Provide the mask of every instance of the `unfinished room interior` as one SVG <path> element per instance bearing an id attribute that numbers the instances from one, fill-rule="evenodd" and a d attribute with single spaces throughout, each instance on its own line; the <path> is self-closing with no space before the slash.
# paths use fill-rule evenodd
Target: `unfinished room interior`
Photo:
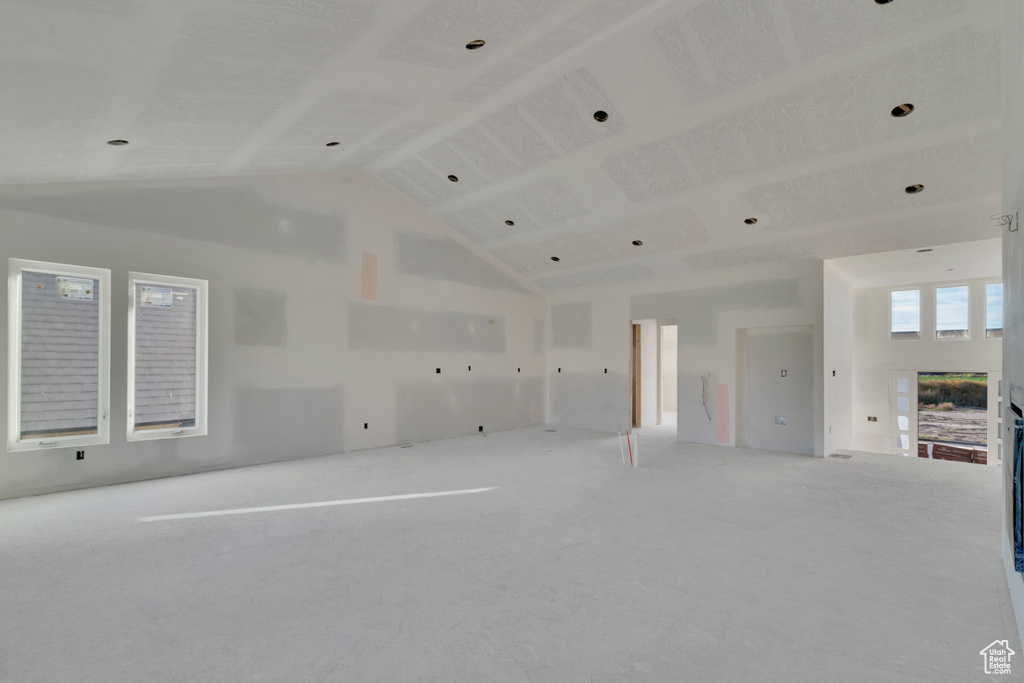
<path id="1" fill-rule="evenodd" d="M 1024 2 L 999 0 L 0 0 L 0 242 L 7 272 L 3 454 L 0 458 L 0 681 L 21 682 L 202 681 L 965 681 L 1024 675 L 1024 237 Z"/>

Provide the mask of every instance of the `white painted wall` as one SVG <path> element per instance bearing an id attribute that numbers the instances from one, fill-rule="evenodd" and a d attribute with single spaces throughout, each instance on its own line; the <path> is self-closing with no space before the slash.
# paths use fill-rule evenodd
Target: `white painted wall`
<path id="1" fill-rule="evenodd" d="M 853 449 L 853 351 L 854 339 L 853 316 L 853 291 L 851 279 L 830 261 L 824 261 L 824 268 L 824 401 L 825 421 L 824 452 L 829 455 L 838 449 Z"/>
<path id="2" fill-rule="evenodd" d="M 544 415 L 544 345 L 534 343 L 545 316 L 545 300 L 450 238 L 446 228 L 371 176 L 363 174 L 315 174 L 226 179 L 0 187 L 3 265 L 9 257 L 112 268 L 112 310 L 111 445 L 87 447 L 85 461 L 75 462 L 73 448 L 4 454 L 0 497 L 136 480 L 434 438 L 541 423 Z M 209 436 L 125 443 L 127 292 L 129 270 L 204 279 L 210 282 Z M 256 290 L 283 293 L 286 298 L 285 342 L 260 344 L 261 321 L 258 307 L 249 329 L 236 328 L 236 296 Z M 361 301 L 362 252 L 373 252 L 378 260 L 376 301 Z M 406 329 L 385 325 L 381 310 Z M 373 324 L 352 328 L 350 315 Z M 7 300 L 3 296 L 0 314 L 5 321 Z"/>
<path id="3" fill-rule="evenodd" d="M 563 390 L 551 389 L 551 422 L 610 430 L 624 429 L 628 418 L 629 320 L 670 317 L 678 321 L 678 436 L 679 440 L 736 445 L 736 330 L 753 327 L 812 325 L 814 329 L 814 356 L 815 454 L 822 455 L 822 260 L 802 260 L 758 266 L 748 266 L 712 271 L 704 275 L 670 282 L 646 283 L 603 289 L 586 293 L 572 292 L 549 294 L 550 304 L 583 300 L 593 302 L 594 347 L 590 349 L 550 349 L 549 368 L 562 367 L 578 374 L 571 384 L 562 377 Z M 710 408 L 713 420 L 707 418 L 701 400 L 701 374 L 711 373 Z M 577 409 L 584 399 L 600 407 L 610 419 L 596 420 Z M 722 409 L 715 408 L 716 396 L 724 397 Z M 715 415 L 722 425 L 721 434 L 716 428 Z M 608 379 L 602 372 L 608 367 Z"/>
<path id="4" fill-rule="evenodd" d="M 678 406 L 676 401 L 678 366 L 677 360 L 678 352 L 678 337 L 676 325 L 665 325 L 661 327 L 662 336 L 661 341 L 661 372 L 662 394 L 662 411 L 676 412 Z"/>
<path id="5" fill-rule="evenodd" d="M 813 325 L 792 328 L 756 328 L 741 330 L 738 337 L 739 365 L 742 369 L 738 373 L 737 443 L 746 447 L 814 454 L 813 339 Z"/>
<path id="6" fill-rule="evenodd" d="M 1020 42 L 1024 32 L 1024 3 L 1004 0 L 1002 28 L 1002 165 L 1002 214 L 1014 216 L 1015 232 L 1010 232 L 1005 226 L 1002 230 L 1003 248 L 1004 313 L 1003 373 L 1004 385 L 1004 429 L 1011 430 L 1013 424 L 1008 397 L 1024 407 L 1024 231 L 1019 229 L 1019 217 L 1024 208 L 1024 45 Z M 1024 632 L 1024 577 L 1014 570 L 1008 544 L 1003 544 L 1010 592 L 1014 607 L 1019 633 Z M 1007 453 L 1012 442 L 1012 432 L 1004 431 L 1003 437 Z M 1003 467 L 1004 478 L 1010 476 L 1011 467 Z M 1013 509 L 1007 493 L 1006 509 Z"/>
<path id="7" fill-rule="evenodd" d="M 634 321 L 641 325 L 641 405 L 640 426 L 649 426 L 658 424 L 659 410 L 658 378 L 659 374 L 659 346 L 657 321 L 653 320 Z"/>
<path id="8" fill-rule="evenodd" d="M 1000 281 L 1000 274 L 994 273 L 990 278 L 924 283 L 902 286 L 897 289 L 919 288 L 921 292 L 921 313 L 922 335 L 920 340 L 891 340 L 889 330 L 890 286 L 854 290 L 853 303 L 854 334 L 853 357 L 853 432 L 851 445 L 835 447 L 886 453 L 891 452 L 894 436 L 889 405 L 889 370 L 999 373 L 1002 369 L 1002 341 L 984 339 L 985 310 L 985 283 Z M 935 340 L 935 288 L 952 284 L 969 286 L 970 341 Z M 878 422 L 868 422 L 867 416 L 878 417 Z"/>

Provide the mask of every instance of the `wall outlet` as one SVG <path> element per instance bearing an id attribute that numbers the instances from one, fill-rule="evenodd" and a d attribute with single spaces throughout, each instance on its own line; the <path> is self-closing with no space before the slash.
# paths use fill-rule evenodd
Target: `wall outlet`
<path id="1" fill-rule="evenodd" d="M 868 416 L 867 419 L 867 421 L 872 422 L 877 422 L 877 417 L 875 416 Z"/>
<path id="2" fill-rule="evenodd" d="M 76 451 L 76 460 L 84 460 L 85 455 L 85 451 L 83 450 L 78 450 L 80 451 Z"/>
<path id="3" fill-rule="evenodd" d="M 781 373 L 781 377 L 785 378 L 786 376 L 787 378 L 787 370 L 782 370 Z"/>

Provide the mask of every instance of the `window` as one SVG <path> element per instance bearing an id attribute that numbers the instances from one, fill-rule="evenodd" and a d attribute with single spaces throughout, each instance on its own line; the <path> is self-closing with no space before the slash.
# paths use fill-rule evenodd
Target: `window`
<path id="1" fill-rule="evenodd" d="M 920 307 L 920 290 L 913 290 L 891 291 L 891 300 L 890 332 L 892 340 L 920 339 L 921 324 Z"/>
<path id="2" fill-rule="evenodd" d="M 136 273 L 131 273 L 128 342 L 128 386 L 127 437 L 129 441 L 182 436 L 205 435 L 207 431 L 207 281 Z"/>
<path id="3" fill-rule="evenodd" d="M 986 284 L 986 323 L 985 338 L 989 339 L 1002 338 L 1003 334 L 1002 309 L 1002 283 Z"/>
<path id="4" fill-rule="evenodd" d="M 943 287 L 936 287 L 936 340 L 963 340 L 969 338 L 969 291 L 968 286 Z"/>
<path id="5" fill-rule="evenodd" d="M 15 451 L 109 443 L 109 270 L 15 259 L 9 259 L 9 314 L 8 451 Z"/>

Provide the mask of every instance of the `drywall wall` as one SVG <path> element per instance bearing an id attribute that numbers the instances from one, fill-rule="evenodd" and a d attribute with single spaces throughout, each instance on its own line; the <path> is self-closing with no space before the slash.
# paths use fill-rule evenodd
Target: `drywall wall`
<path id="1" fill-rule="evenodd" d="M 839 449 L 853 449 L 853 342 L 854 338 L 853 319 L 853 293 L 852 280 L 833 263 L 826 260 L 823 265 L 824 299 L 823 357 L 824 407 L 825 420 L 824 441 L 824 452 L 829 455 Z"/>
<path id="2" fill-rule="evenodd" d="M 1013 224 L 1002 228 L 1003 249 L 1004 341 L 1003 346 L 1004 428 L 1003 439 L 1006 444 L 1012 443 L 1010 398 L 1024 408 L 1024 231 L 1020 230 L 1020 215 L 1024 208 L 1024 46 L 1019 38 L 1024 34 L 1024 4 L 1005 0 L 1002 5 L 1003 14 L 1001 87 L 1002 145 L 1002 177 L 1001 214 L 1013 217 Z M 1005 544 L 1003 550 L 1010 592 L 1018 625 L 1018 633 L 1024 633 L 1024 577 L 1014 570 L 1009 544 Z M 1008 481 L 1004 481 L 1007 496 L 1004 503 L 1007 510 L 1012 510 Z M 1008 480 L 1012 468 L 1003 467 L 1004 480 Z"/>
<path id="3" fill-rule="evenodd" d="M 890 340 L 890 286 L 853 290 L 853 431 L 851 445 L 835 447 L 884 453 L 893 452 L 894 435 L 889 406 L 889 374 L 891 370 L 951 372 L 1000 372 L 1002 368 L 1002 340 L 985 339 L 985 283 L 1000 281 L 1000 273 L 993 273 L 990 278 L 924 283 L 897 287 L 901 290 L 918 288 L 921 292 L 921 340 Z M 970 340 L 935 340 L 935 287 L 964 284 L 969 285 Z M 876 417 L 878 421 L 868 421 L 868 416 Z"/>
<path id="4" fill-rule="evenodd" d="M 746 447 L 814 454 L 813 325 L 794 328 L 754 328 L 739 331 L 737 347 L 739 358 L 737 409 L 737 443 Z"/>
<path id="5" fill-rule="evenodd" d="M 640 325 L 641 331 L 640 343 L 641 359 L 640 373 L 641 385 L 641 394 L 640 426 L 649 426 L 658 424 L 659 410 L 658 396 L 659 354 L 658 326 L 656 320 L 633 321 Z"/>
<path id="6" fill-rule="evenodd" d="M 0 497 L 112 483 L 387 445 L 540 423 L 544 418 L 544 348 L 535 346 L 546 313 L 545 298 L 452 237 L 447 229 L 370 175 L 330 173 L 246 178 L 0 187 L 0 220 L 5 227 L 0 256 L 44 261 L 112 269 L 111 444 L 88 447 L 81 462 L 69 448 L 3 454 Z M 129 270 L 209 280 L 209 436 L 126 443 L 126 343 Z"/>
<path id="7" fill-rule="evenodd" d="M 676 412 L 677 376 L 677 370 L 678 338 L 676 325 L 663 325 L 661 329 L 661 349 L 660 353 L 661 363 L 661 382 L 662 388 L 661 399 L 662 411 Z"/>
<path id="8" fill-rule="evenodd" d="M 629 371 L 631 328 L 627 291 L 613 290 L 594 294 L 567 295 L 549 305 L 547 330 L 551 330 L 561 305 L 566 303 L 579 304 L 584 302 L 590 305 L 590 347 L 549 347 L 547 355 L 549 385 L 547 410 L 549 423 L 608 431 L 624 431 L 630 426 Z M 581 337 L 586 333 L 577 331 L 575 336 Z"/>
<path id="9" fill-rule="evenodd" d="M 590 350 L 550 348 L 548 362 L 550 380 L 558 381 L 552 371 L 557 367 L 581 375 L 573 387 L 551 388 L 549 409 L 551 421 L 576 426 L 610 430 L 624 429 L 629 415 L 628 386 L 601 381 L 604 368 L 628 378 L 630 320 L 670 318 L 678 321 L 677 387 L 678 435 L 679 440 L 735 445 L 737 329 L 809 325 L 813 326 L 814 375 L 813 379 L 815 454 L 823 454 L 822 427 L 822 260 L 801 260 L 754 267 L 723 269 L 694 278 L 603 289 L 587 293 L 569 292 L 550 295 L 551 308 L 561 303 L 585 300 L 592 302 L 593 346 Z M 606 418 L 584 412 L 585 405 L 602 405 Z M 702 393 L 702 375 L 708 379 L 708 392 Z M 621 420 L 607 419 L 610 415 L 622 416 Z M 598 397 L 583 394 L 601 391 Z"/>

